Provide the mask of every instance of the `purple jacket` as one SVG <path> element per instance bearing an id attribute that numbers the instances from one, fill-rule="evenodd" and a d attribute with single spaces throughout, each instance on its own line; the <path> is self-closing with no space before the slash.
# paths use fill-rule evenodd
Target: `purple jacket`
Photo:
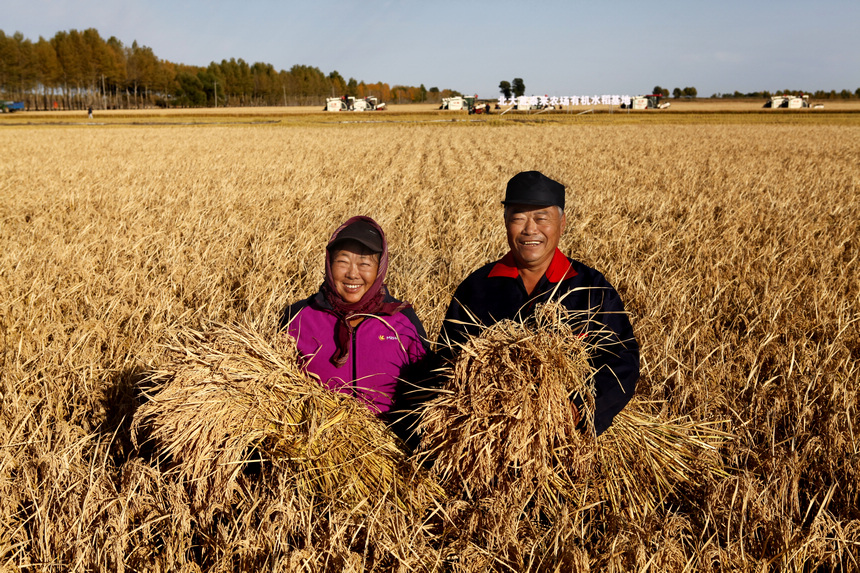
<path id="1" fill-rule="evenodd" d="M 411 307 L 393 315 L 366 318 L 354 329 L 349 356 L 345 364 L 339 369 L 329 360 L 336 348 L 334 334 L 337 319 L 320 292 L 313 296 L 290 306 L 283 315 L 280 325 L 297 341 L 297 348 L 305 360 L 305 370 L 320 377 L 320 381 L 332 390 L 352 395 L 366 402 L 371 410 L 380 414 L 388 412 L 391 408 L 399 388 L 399 378 L 409 377 L 409 369 L 424 357 L 428 349 L 424 328 Z M 396 300 L 387 295 L 388 302 Z"/>

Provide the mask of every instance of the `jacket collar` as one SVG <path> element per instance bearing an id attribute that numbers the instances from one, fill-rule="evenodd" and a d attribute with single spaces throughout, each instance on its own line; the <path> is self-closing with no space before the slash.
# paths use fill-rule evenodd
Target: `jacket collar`
<path id="1" fill-rule="evenodd" d="M 552 283 L 556 283 L 576 276 L 577 272 L 573 269 L 571 264 L 567 257 L 557 248 L 556 249 L 550 264 L 545 274 L 546 278 Z M 505 256 L 496 263 L 489 273 L 488 277 L 494 277 L 517 278 L 519 275 L 512 252 L 510 250 Z"/>
<path id="2" fill-rule="evenodd" d="M 310 298 L 310 303 L 319 309 L 322 310 L 333 313 L 334 309 L 333 308 L 326 298 L 321 286 L 319 290 Z M 384 287 L 384 297 L 383 301 L 386 303 L 395 302 L 402 302 L 392 296 L 386 287 Z"/>

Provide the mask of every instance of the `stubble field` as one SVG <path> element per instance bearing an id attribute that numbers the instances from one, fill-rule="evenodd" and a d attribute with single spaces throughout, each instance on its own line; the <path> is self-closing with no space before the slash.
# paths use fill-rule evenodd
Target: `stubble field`
<path id="1" fill-rule="evenodd" d="M 613 514 L 578 541 L 586 566 L 596 570 L 788 570 L 860 568 L 860 422 L 857 411 L 860 360 L 860 126 L 852 116 L 839 121 L 743 122 L 721 124 L 719 119 L 632 123 L 615 116 L 559 121 L 436 122 L 407 119 L 376 124 L 202 122 L 198 125 L 3 126 L 0 131 L 0 404 L 0 567 L 13 571 L 169 567 L 210 570 L 239 569 L 235 555 L 203 556 L 191 549 L 169 562 L 166 539 L 139 550 L 141 524 L 126 516 L 132 496 L 125 467 L 138 458 L 128 435 L 138 380 L 164 357 L 164 334 L 178 327 L 204 328 L 213 322 L 244 322 L 271 336 L 282 307 L 314 292 L 322 280 L 324 244 L 336 226 L 351 215 L 370 215 L 386 229 L 392 254 L 388 283 L 395 296 L 412 302 L 433 341 L 452 292 L 469 271 L 507 252 L 499 202 L 507 179 L 520 170 L 537 169 L 567 185 L 567 228 L 561 250 L 600 270 L 619 291 L 631 315 L 642 354 L 638 396 L 665 402 L 664 410 L 706 421 L 726 420 L 733 439 L 721 451 L 729 475 L 702 476 L 700 484 L 641 523 Z M 186 528 L 191 518 L 167 514 L 143 518 Z M 265 569 L 288 569 L 289 555 L 255 562 Z M 253 551 L 255 539 L 247 538 L 241 551 Z"/>

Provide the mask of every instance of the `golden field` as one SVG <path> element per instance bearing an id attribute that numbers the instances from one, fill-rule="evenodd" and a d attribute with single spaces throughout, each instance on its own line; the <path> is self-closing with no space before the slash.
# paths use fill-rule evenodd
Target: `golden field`
<path id="1" fill-rule="evenodd" d="M 165 334 L 177 328 L 243 321 L 272 336 L 281 308 L 314 292 L 322 280 L 324 246 L 331 232 L 350 215 L 374 217 L 387 232 L 392 254 L 388 283 L 395 296 L 412 302 L 433 341 L 454 287 L 472 270 L 506 252 L 500 202 L 507 179 L 520 170 L 537 169 L 567 185 L 568 209 L 562 250 L 603 272 L 624 298 L 642 349 L 639 398 L 664 402 L 663 413 L 719 422 L 735 437 L 720 451 L 729 475 L 706 475 L 645 520 L 609 512 L 577 536 L 578 569 L 620 571 L 860 569 L 860 164 L 860 116 L 847 113 L 761 113 L 724 117 L 718 113 L 555 115 L 479 118 L 462 115 L 400 113 L 393 107 L 383 114 L 252 115 L 232 110 L 187 119 L 187 113 L 114 114 L 101 124 L 53 114 L 3 116 L 0 127 L 0 305 L 0 571 L 124 569 L 249 570 L 326 570 L 326 562 L 294 558 L 298 548 L 261 542 L 252 527 L 225 544 L 176 545 L 172 539 L 193 539 L 194 518 L 164 513 L 134 518 L 134 496 L 150 495 L 146 474 L 128 469 L 141 462 L 129 436 L 140 377 L 163 361 Z M 255 561 L 236 557 L 257 550 L 268 557 Z M 140 532 L 158 530 L 155 542 Z"/>

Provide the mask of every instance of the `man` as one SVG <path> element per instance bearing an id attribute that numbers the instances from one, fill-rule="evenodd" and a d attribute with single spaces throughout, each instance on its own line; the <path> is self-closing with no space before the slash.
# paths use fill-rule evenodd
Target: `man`
<path id="1" fill-rule="evenodd" d="M 536 304 L 557 299 L 567 308 L 582 317 L 582 335 L 600 338 L 591 364 L 595 369 L 595 431 L 598 436 L 609 427 L 613 419 L 631 399 L 639 373 L 639 351 L 630 322 L 618 293 L 599 272 L 565 256 L 557 247 L 565 226 L 565 186 L 536 171 L 518 173 L 508 182 L 504 202 L 504 219 L 510 251 L 501 259 L 483 266 L 468 276 L 456 290 L 443 322 L 439 340 L 442 348 L 480 333 L 481 325 L 487 326 L 504 319 L 525 318 L 533 314 Z"/>

